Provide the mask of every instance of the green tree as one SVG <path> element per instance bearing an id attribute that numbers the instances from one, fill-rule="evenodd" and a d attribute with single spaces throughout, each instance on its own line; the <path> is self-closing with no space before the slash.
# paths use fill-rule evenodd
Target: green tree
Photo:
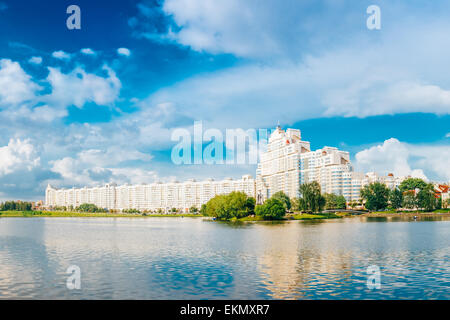
<path id="1" fill-rule="evenodd" d="M 255 211 L 256 215 L 261 217 L 266 220 L 278 220 L 284 217 L 286 210 L 284 204 L 279 200 L 275 198 L 270 198 L 265 201 L 263 205 L 260 205 L 256 206 Z"/>
<path id="2" fill-rule="evenodd" d="M 202 216 L 207 216 L 207 206 L 206 204 L 202 204 L 200 211 L 200 214 L 204 215 Z"/>
<path id="3" fill-rule="evenodd" d="M 427 183 L 423 180 L 419 178 L 408 178 L 403 181 L 402 182 L 399 187 L 400 191 L 404 191 L 403 192 L 411 190 L 419 189 L 421 190 L 427 187 Z"/>
<path id="4" fill-rule="evenodd" d="M 246 211 L 246 216 L 255 214 L 255 210 L 256 200 L 254 197 L 248 197 L 246 203 L 245 207 Z"/>
<path id="5" fill-rule="evenodd" d="M 388 205 L 389 195 L 389 191 L 388 187 L 384 184 L 377 182 L 368 185 L 361 189 L 360 194 L 361 194 L 361 198 L 365 200 L 365 207 L 369 210 L 373 211 L 377 211 L 386 209 Z"/>
<path id="6" fill-rule="evenodd" d="M 198 208 L 195 206 L 191 206 L 189 210 L 190 213 L 194 213 L 194 214 L 198 213 Z"/>
<path id="7" fill-rule="evenodd" d="M 95 205 L 94 204 L 84 203 L 85 204 L 81 204 L 80 206 L 76 208 L 76 211 L 83 212 L 93 213 L 100 212 L 106 212 L 106 210 L 99 208 Z"/>
<path id="8" fill-rule="evenodd" d="M 325 209 L 329 210 L 336 209 L 346 209 L 346 200 L 344 196 L 326 193 L 323 195 L 325 199 Z"/>
<path id="9" fill-rule="evenodd" d="M 417 203 L 415 194 L 413 190 L 411 190 L 403 192 L 403 198 L 402 207 L 408 209 L 414 209 L 417 207 Z"/>
<path id="10" fill-rule="evenodd" d="M 434 188 L 432 184 L 428 184 L 418 192 L 416 196 L 417 197 L 417 201 L 418 207 L 419 207 L 428 211 L 431 211 L 436 209 L 437 205 L 437 200 L 435 196 Z"/>
<path id="11" fill-rule="evenodd" d="M 209 216 L 215 217 L 219 220 L 228 220 L 232 218 L 242 218 L 254 213 L 255 207 L 255 199 L 247 196 L 244 192 L 232 192 L 227 195 L 217 195 L 211 199 L 206 203 L 206 207 L 203 211 Z"/>
<path id="12" fill-rule="evenodd" d="M 273 194 L 271 198 L 276 199 L 277 199 L 282 202 L 286 210 L 290 210 L 291 208 L 291 203 L 290 198 L 282 191 L 280 191 Z"/>
<path id="13" fill-rule="evenodd" d="M 396 188 L 390 191 L 389 200 L 392 207 L 392 208 L 397 209 L 401 208 L 403 203 L 403 193 L 400 189 Z"/>
<path id="14" fill-rule="evenodd" d="M 314 213 L 322 211 L 325 205 L 326 201 L 324 196 L 322 196 L 320 186 L 318 182 L 314 181 L 315 182 L 301 184 L 299 188 L 300 197 L 299 198 L 299 209 L 303 211 L 310 212 Z"/>

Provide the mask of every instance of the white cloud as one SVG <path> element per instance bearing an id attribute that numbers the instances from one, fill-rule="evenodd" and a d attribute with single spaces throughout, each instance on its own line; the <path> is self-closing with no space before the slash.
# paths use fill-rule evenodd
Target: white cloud
<path id="1" fill-rule="evenodd" d="M 9 107 L 17 105 L 33 99 L 35 96 L 35 92 L 41 88 L 31 80 L 33 79 L 23 70 L 18 62 L 14 62 L 8 59 L 0 59 L 0 107 Z"/>
<path id="2" fill-rule="evenodd" d="M 28 62 L 32 64 L 39 65 L 41 64 L 43 60 L 42 57 L 36 56 L 31 57 L 28 61 Z"/>
<path id="3" fill-rule="evenodd" d="M 11 139 L 7 146 L 0 147 L 0 176 L 4 175 L 9 174 L 17 170 L 21 170 L 25 169 L 31 171 L 35 167 L 39 166 L 40 162 L 40 158 L 37 154 L 36 150 L 29 140 Z"/>
<path id="4" fill-rule="evenodd" d="M 117 51 L 118 54 L 121 55 L 128 57 L 132 54 L 131 53 L 129 49 L 125 48 L 118 48 Z"/>
<path id="5" fill-rule="evenodd" d="M 366 172 L 373 171 L 385 174 L 389 173 L 393 173 L 398 176 L 410 176 L 433 180 L 446 181 L 450 180 L 450 172 L 448 169 L 450 166 L 450 146 L 444 145 L 418 145 L 405 143 L 393 138 L 387 140 L 382 144 L 365 149 L 357 153 L 355 157 L 356 161 L 355 164 L 358 170 Z"/>
<path id="6" fill-rule="evenodd" d="M 69 60 L 71 57 L 71 55 L 70 54 L 65 52 L 61 50 L 57 51 L 56 51 L 52 53 L 52 56 L 57 59 L 65 60 Z"/>
<path id="7" fill-rule="evenodd" d="M 446 138 L 450 138 L 450 132 L 445 135 Z"/>
<path id="8" fill-rule="evenodd" d="M 88 73 L 83 69 L 79 67 L 67 74 L 62 73 L 59 69 L 49 67 L 50 72 L 47 78 L 52 87 L 52 93 L 46 98 L 50 103 L 59 107 L 65 107 L 74 105 L 80 108 L 87 102 L 93 102 L 99 105 L 112 105 L 119 95 L 121 87 L 121 83 L 112 69 L 104 65 L 103 69 L 107 75 L 105 78 L 94 74 Z"/>
<path id="9" fill-rule="evenodd" d="M 94 51 L 90 48 L 84 48 L 80 50 L 80 52 L 86 55 L 96 55 L 96 52 Z"/>
<path id="10" fill-rule="evenodd" d="M 93 149 L 85 150 L 78 153 L 76 157 L 65 157 L 61 159 L 50 162 L 52 166 L 52 171 L 61 175 L 62 179 L 54 180 L 54 184 L 63 186 L 72 185 L 77 185 L 81 186 L 88 185 L 96 185 L 109 182 L 114 182 L 119 184 L 130 183 L 143 183 L 158 180 L 157 175 L 154 171 L 149 171 L 138 167 L 120 166 L 123 162 L 140 160 L 143 161 L 149 161 L 151 156 L 139 152 L 135 150 L 115 147 L 111 147 L 106 150 Z"/>

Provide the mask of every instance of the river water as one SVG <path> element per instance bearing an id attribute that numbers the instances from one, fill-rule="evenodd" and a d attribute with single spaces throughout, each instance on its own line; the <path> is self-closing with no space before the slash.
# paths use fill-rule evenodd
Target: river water
<path id="1" fill-rule="evenodd" d="M 349 218 L 316 222 L 294 221 L 274 223 L 224 223 L 194 218 L 0 218 L 0 299 L 450 299 L 450 221 L 443 218 L 426 221 L 407 221 L 377 218 Z M 80 268 L 80 289 L 69 290 L 66 285 L 68 267 L 74 265 Z M 381 272 L 368 280 L 368 266 L 377 266 Z"/>

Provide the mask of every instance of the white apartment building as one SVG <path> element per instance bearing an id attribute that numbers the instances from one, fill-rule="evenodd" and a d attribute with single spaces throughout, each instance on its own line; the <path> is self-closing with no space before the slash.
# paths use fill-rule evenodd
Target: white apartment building
<path id="1" fill-rule="evenodd" d="M 250 196 L 255 197 L 255 180 L 250 175 L 246 175 L 236 181 L 230 178 L 220 181 L 214 181 L 212 178 L 205 181 L 200 181 L 190 180 L 182 183 L 178 182 L 168 183 L 158 183 L 135 185 L 124 185 L 118 186 L 114 184 L 106 184 L 105 186 L 88 188 L 57 189 L 49 185 L 46 190 L 45 203 L 47 207 L 63 206 L 70 207 L 68 206 L 76 207 L 84 203 L 94 204 L 100 208 L 120 210 L 128 209 L 149 210 L 154 211 L 160 209 L 167 211 L 173 208 L 180 209 L 187 212 L 190 207 L 194 206 L 200 209 L 201 205 L 205 203 L 218 194 L 227 194 L 233 191 L 240 191 L 245 193 Z"/>
<path id="2" fill-rule="evenodd" d="M 269 138 L 266 152 L 262 153 L 260 161 L 258 164 L 256 175 L 257 193 L 259 198 L 265 199 L 269 198 L 275 193 L 279 191 L 284 191 L 290 197 L 297 197 L 299 186 L 301 182 L 300 177 L 300 172 L 299 168 L 301 155 L 310 152 L 310 143 L 306 141 L 301 141 L 301 130 L 293 129 L 282 130 L 279 125 Z"/>
<path id="3" fill-rule="evenodd" d="M 261 155 L 261 159 L 256 172 L 256 190 L 258 202 L 271 197 L 276 192 L 283 191 L 290 197 L 298 197 L 300 184 L 316 181 L 320 184 L 322 193 L 331 193 L 344 196 L 349 201 L 360 200 L 360 191 L 362 187 L 373 182 L 385 183 L 391 189 L 399 185 L 404 178 L 395 178 L 391 173 L 387 176 L 380 176 L 372 172 L 366 174 L 353 171 L 349 153 L 333 147 L 326 147 L 311 152 L 309 142 L 301 140 L 301 130 L 291 129 L 283 130 L 278 126 L 269 138 L 266 152 Z"/>

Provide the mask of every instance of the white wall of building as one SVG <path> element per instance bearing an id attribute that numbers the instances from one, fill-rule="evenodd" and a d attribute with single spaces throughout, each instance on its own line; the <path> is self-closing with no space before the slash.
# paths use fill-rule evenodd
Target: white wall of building
<path id="1" fill-rule="evenodd" d="M 149 210 L 156 210 L 161 209 L 165 211 L 174 208 L 180 209 L 187 212 L 190 207 L 194 206 L 200 209 L 201 205 L 205 203 L 218 194 L 227 194 L 233 191 L 240 191 L 245 193 L 249 196 L 255 197 L 255 180 L 250 175 L 246 175 L 236 181 L 230 178 L 220 181 L 215 181 L 211 179 L 204 181 L 198 181 L 192 180 L 184 182 L 142 184 L 140 185 L 124 185 L 118 186 L 114 184 L 106 184 L 105 186 L 89 188 L 56 189 L 49 185 L 46 190 L 46 198 L 45 203 L 47 207 L 64 206 L 68 207 L 71 206 L 75 208 L 84 203 L 94 204 L 100 208 L 120 210 L 128 209 Z"/>

